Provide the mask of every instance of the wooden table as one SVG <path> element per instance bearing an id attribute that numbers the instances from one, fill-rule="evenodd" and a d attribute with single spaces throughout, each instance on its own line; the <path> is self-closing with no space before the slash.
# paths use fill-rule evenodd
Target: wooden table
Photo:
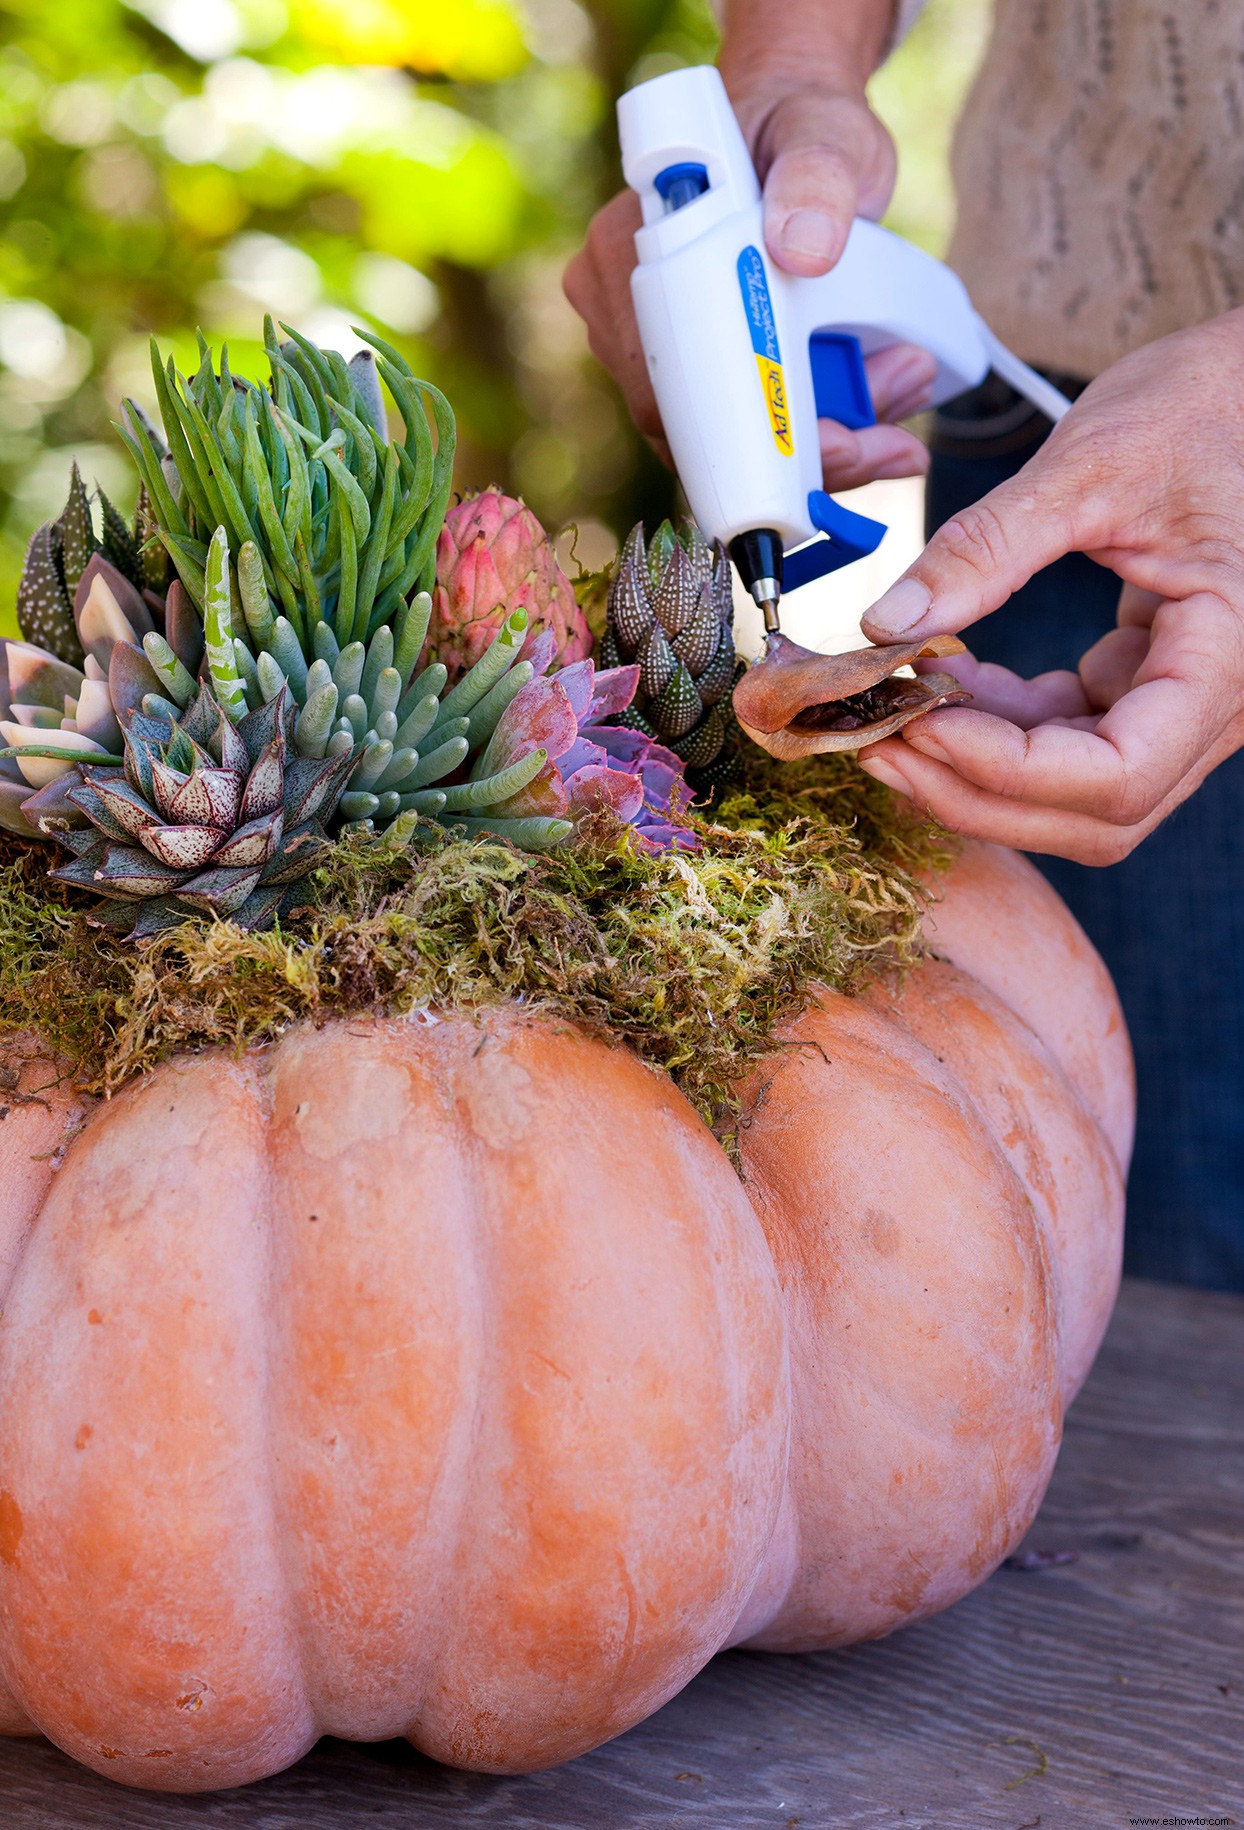
<path id="1" fill-rule="evenodd" d="M 1244 1822 L 1244 1299 L 1134 1282 L 1126 1288 L 1097 1368 L 1071 1415 L 1061 1461 L 1028 1547 L 1075 1552 L 1075 1561 L 1027 1572 L 1005 1568 L 950 1613 L 880 1643 L 811 1658 L 726 1654 L 647 1724 L 564 1769 L 520 1779 L 496 1779 L 441 1770 L 399 1742 L 361 1747 L 326 1740 L 290 1772 L 244 1790 L 183 1799 L 125 1790 L 81 1770 L 44 1742 L 0 1742 L 0 1820 L 7 1830 L 153 1830 L 229 1825 L 252 1830 L 440 1829 L 491 1826 L 514 1830 L 692 1830 L 1113 1830 L 1135 1820 Z"/>

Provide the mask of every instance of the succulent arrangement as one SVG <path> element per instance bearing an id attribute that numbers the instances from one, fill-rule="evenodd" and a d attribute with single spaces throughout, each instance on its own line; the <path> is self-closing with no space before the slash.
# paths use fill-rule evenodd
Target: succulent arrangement
<path id="1" fill-rule="evenodd" d="M 737 766 L 740 734 L 729 697 L 739 670 L 735 652 L 730 561 L 720 542 L 709 546 L 692 523 L 676 532 L 667 520 L 646 544 L 642 523 L 625 540 L 609 589 L 602 659 L 606 667 L 633 661 L 639 665 L 639 686 L 634 702 L 623 715 L 627 723 L 668 746 L 684 764 L 690 785 L 702 794 L 728 779 Z"/>
<path id="2" fill-rule="evenodd" d="M 97 512 L 75 466 L 65 510 L 33 535 L 18 595 L 20 639 L 0 644 L 0 825 L 28 835 L 55 839 L 74 855 L 55 875 L 103 896 L 102 918 L 146 934 L 196 908 L 263 925 L 291 905 L 288 883 L 306 877 L 328 840 L 349 827 L 404 846 L 430 821 L 538 851 L 569 842 L 603 811 L 632 829 L 641 850 L 697 843 L 678 815 L 690 797 L 682 757 L 662 740 L 671 729 L 664 698 L 642 690 L 656 654 L 596 670 L 589 628 L 543 529 L 523 504 L 492 488 L 449 507 L 455 425 L 447 400 L 379 337 L 348 361 L 291 330 L 282 341 L 267 322 L 268 384 L 240 377 L 200 339 L 200 367 L 186 378 L 152 346 L 162 431 L 130 400 L 121 429 L 141 476 L 137 512 L 129 524 L 100 492 Z M 240 785 L 234 806 L 217 779 L 241 770 L 241 749 L 270 727 L 293 798 L 265 809 L 263 834 L 238 831 L 260 818 Z M 381 381 L 402 415 L 402 437 L 390 439 Z M 712 690 L 694 643 L 695 680 Z"/>

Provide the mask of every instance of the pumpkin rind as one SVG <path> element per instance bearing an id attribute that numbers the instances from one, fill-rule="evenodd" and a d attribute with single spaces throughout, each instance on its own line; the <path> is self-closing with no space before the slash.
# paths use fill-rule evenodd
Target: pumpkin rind
<path id="1" fill-rule="evenodd" d="M 98 1110 L 58 1174 L 9 1290 L 0 1360 L 0 1486 L 23 1523 L 10 1560 L 0 1567 L 0 1667 L 30 1720 L 81 1761 L 130 1784 L 192 1790 L 234 1785 L 289 1764 L 323 1731 L 370 1738 L 404 1733 L 442 1760 L 498 1772 L 552 1764 L 623 1730 L 678 1690 L 727 1638 L 752 1587 L 779 1505 L 788 1424 L 784 1326 L 771 1258 L 727 1159 L 680 1095 L 632 1058 L 563 1028 L 499 1017 L 482 1025 L 357 1023 L 295 1032 L 266 1056 L 181 1058 Z"/>
<path id="2" fill-rule="evenodd" d="M 67 1140 L 85 1117 L 85 1107 L 33 1037 L 6 1037 L 4 1085 L 0 1086 L 0 1314 L 28 1232 L 42 1207 Z M 19 1555 L 23 1521 L 16 1500 L 0 1483 L 0 1577 Z M 37 1729 L 6 1683 L 0 1669 L 0 1735 L 36 1734 Z"/>
<path id="3" fill-rule="evenodd" d="M 800 1652 L 878 1636 L 948 1605 L 983 1580 L 1027 1529 L 1051 1473 L 1061 1427 L 1057 1331 L 1046 1242 L 1025 1191 L 976 1109 L 950 1075 L 899 1021 L 837 993 L 822 991 L 815 1006 L 785 1029 L 783 1053 L 752 1085 L 754 1104 L 742 1131 L 744 1178 L 773 1250 L 790 1313 L 792 1440 L 789 1477 L 800 1551 L 794 1582 L 773 1616 L 748 1642 L 765 1649 Z"/>
<path id="4" fill-rule="evenodd" d="M 741 1179 L 683 1096 L 625 1052 L 522 1014 L 300 1026 L 267 1052 L 183 1056 L 88 1112 L 36 1061 L 23 1065 L 18 1088 L 42 1087 L 42 1102 L 9 1105 L 0 1138 L 0 1733 L 43 1732 L 86 1764 L 133 1785 L 190 1791 L 238 1784 L 288 1765 L 322 1732 L 369 1739 L 401 1734 L 447 1763 L 501 1773 L 549 1766 L 609 1738 L 656 1709 L 726 1643 L 796 1651 L 880 1635 L 947 1605 L 984 1578 L 1030 1524 L 1054 1463 L 1064 1402 L 1088 1369 L 1117 1284 L 1131 1085 L 1126 1036 L 1108 976 L 1077 925 L 1029 865 L 989 848 L 969 845 L 935 909 L 935 960 L 856 999 L 822 990 L 746 1086 Z"/>
<path id="5" fill-rule="evenodd" d="M 1121 1272 L 1124 1206 L 1123 1177 L 1111 1146 L 1065 1074 L 1033 1030 L 977 980 L 945 961 L 929 959 L 898 988 L 883 982 L 865 994 L 867 1002 L 892 1012 L 953 1075 L 978 1108 L 1033 1204 L 1050 1252 L 1058 1306 L 1063 1405 L 1068 1405 L 1081 1386 L 1099 1347 L 1117 1295 Z"/>
<path id="6" fill-rule="evenodd" d="M 1136 1077 L 1126 1024 L 1108 970 L 1074 916 L 1039 871 L 1020 854 L 977 841 L 967 841 L 954 870 L 935 889 L 941 892 L 924 923 L 930 948 L 967 970 L 1022 1018 L 1046 1044 L 1108 1136 L 1121 1167 L 1127 1168 L 1134 1138 Z"/>

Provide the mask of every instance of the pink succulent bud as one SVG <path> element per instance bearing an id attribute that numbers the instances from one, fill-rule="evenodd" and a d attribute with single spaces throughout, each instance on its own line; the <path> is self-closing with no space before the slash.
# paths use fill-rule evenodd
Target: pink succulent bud
<path id="1" fill-rule="evenodd" d="M 510 613 L 519 608 L 527 610 L 531 625 L 522 658 L 531 658 L 529 651 L 544 630 L 553 637 L 552 664 L 561 668 L 590 656 L 592 637 L 568 579 L 558 565 L 551 542 L 536 518 L 521 501 L 504 495 L 494 486 L 451 507 L 437 542 L 437 578 L 428 638 L 428 657 L 447 666 L 451 684 L 476 662 Z"/>

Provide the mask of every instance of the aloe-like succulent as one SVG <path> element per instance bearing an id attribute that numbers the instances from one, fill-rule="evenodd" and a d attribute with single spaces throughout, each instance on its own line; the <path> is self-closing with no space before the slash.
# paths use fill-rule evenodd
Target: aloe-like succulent
<path id="1" fill-rule="evenodd" d="M 347 359 L 290 329 L 283 343 L 268 318 L 265 339 L 271 372 L 270 389 L 231 372 L 226 348 L 217 359 L 200 337 L 201 362 L 193 377 L 183 377 L 152 341 L 152 366 L 170 460 L 164 463 L 136 407 L 127 401 L 129 423 L 122 428 L 150 497 L 153 525 L 193 602 L 205 616 L 209 544 L 221 527 L 234 556 L 253 548 L 252 574 L 268 594 L 273 619 L 283 619 L 308 665 L 316 658 L 312 639 L 318 623 L 326 622 L 341 648 L 370 638 L 416 591 L 431 589 L 435 573 L 435 547 L 449 497 L 455 438 L 453 414 L 440 390 L 415 376 L 396 349 L 371 333 L 360 332 L 374 347 Z M 389 439 L 379 377 L 383 378 L 405 422 L 402 439 Z M 437 424 L 434 441 L 424 401 Z"/>
<path id="2" fill-rule="evenodd" d="M 286 691 L 235 722 L 209 686 L 202 686 L 184 713 L 167 719 L 133 711 L 124 716 L 122 755 L 103 758 L 104 766 L 85 767 L 67 799 L 83 818 L 82 827 L 56 829 L 57 841 L 75 855 L 51 876 L 105 898 L 97 912 L 104 921 L 143 937 L 198 912 L 227 915 L 244 928 L 265 928 L 291 899 L 290 886 L 310 874 L 330 844 L 323 825 L 335 809 L 353 761 L 353 748 L 319 760 L 290 756 L 295 707 Z"/>
<path id="3" fill-rule="evenodd" d="M 24 639 L 64 663 L 81 668 L 84 660 L 84 647 L 77 624 L 80 582 L 97 555 L 136 592 L 148 596 L 147 624 L 152 610 L 159 614 L 168 575 L 167 562 L 159 549 L 146 550 L 151 530 L 146 493 L 141 490 L 133 524 L 128 524 L 102 490 L 97 490 L 103 531 L 97 534 L 90 499 L 75 460 L 72 464 L 67 503 L 57 518 L 39 526 L 31 537 L 19 582 L 16 603 L 17 620 Z M 148 423 L 145 435 L 160 443 Z"/>

